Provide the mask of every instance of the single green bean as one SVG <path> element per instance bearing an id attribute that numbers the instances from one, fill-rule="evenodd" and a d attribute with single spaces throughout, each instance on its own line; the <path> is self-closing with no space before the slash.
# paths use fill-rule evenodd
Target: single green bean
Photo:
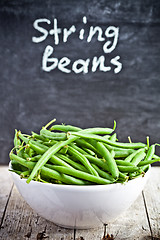
<path id="1" fill-rule="evenodd" d="M 104 138 L 102 136 L 98 136 L 94 134 L 90 133 L 88 134 L 89 133 L 75 132 L 73 133 L 71 133 L 71 135 L 76 136 L 87 139 L 92 139 L 96 140 L 100 142 L 103 142 L 109 144 L 113 146 L 124 148 L 135 149 L 142 148 L 146 146 L 146 144 L 140 142 L 138 143 L 128 143 L 114 142 Z"/>
<path id="2" fill-rule="evenodd" d="M 108 184 L 113 183 L 112 181 L 105 179 L 104 178 L 89 174 L 90 173 L 85 173 L 81 171 L 73 169 L 70 169 L 65 167 L 57 166 L 53 165 L 52 168 L 53 169 L 59 172 L 69 175 L 73 176 L 77 178 L 83 179 L 88 181 L 93 182 L 97 184 Z"/>
<path id="3" fill-rule="evenodd" d="M 160 162 L 160 158 L 158 159 L 159 158 L 151 160 L 146 160 L 139 162 L 137 166 L 139 167 L 142 166 L 151 164 L 156 162 Z"/>
<path id="4" fill-rule="evenodd" d="M 132 149 L 125 148 L 117 147 L 113 146 L 106 143 L 103 143 L 106 148 L 110 151 L 112 150 L 117 151 L 135 151 Z"/>
<path id="5" fill-rule="evenodd" d="M 123 160 L 115 160 L 117 165 L 120 166 L 118 165 L 123 166 L 136 166 L 130 162 L 126 162 Z"/>
<path id="6" fill-rule="evenodd" d="M 41 129 L 40 134 L 42 136 L 52 140 L 60 140 L 60 141 L 68 139 L 67 138 L 67 134 L 65 133 L 58 133 L 52 132 L 46 129 Z"/>
<path id="7" fill-rule="evenodd" d="M 101 128 L 99 127 L 95 128 L 91 128 L 83 129 L 69 125 L 55 125 L 51 127 L 51 130 L 58 130 L 66 132 L 73 131 L 77 132 L 79 131 L 88 133 L 101 134 L 111 134 L 114 130 L 115 129 L 107 128 Z"/>
<path id="8" fill-rule="evenodd" d="M 109 151 L 104 145 L 103 143 L 99 142 L 95 141 L 97 140 L 90 139 L 89 142 L 96 148 L 99 153 L 105 160 L 106 161 L 105 164 L 107 164 L 108 170 L 115 179 L 118 178 L 119 174 L 119 173 L 115 160 Z"/>
<path id="9" fill-rule="evenodd" d="M 90 134 L 98 134 L 102 135 L 107 134 L 111 134 L 114 130 L 110 128 L 102 128 L 99 127 L 95 128 L 88 128 L 78 132 L 79 134 L 79 132 L 83 133 L 84 131 L 84 133 L 88 134 L 92 133 Z"/>
<path id="10" fill-rule="evenodd" d="M 143 149 L 137 153 L 133 158 L 131 162 L 133 164 L 136 166 L 138 165 L 138 163 L 142 161 L 146 155 L 146 152 L 145 154 L 144 149 Z"/>
<path id="11" fill-rule="evenodd" d="M 121 149 L 122 150 L 114 150 L 115 154 L 115 158 L 124 158 L 128 156 L 132 153 L 136 151 L 132 149 L 125 150 Z"/>
<path id="12" fill-rule="evenodd" d="M 152 159 L 154 155 L 155 151 L 155 144 L 153 145 L 151 145 L 148 150 L 145 158 L 144 161 L 147 161 Z"/>
<path id="13" fill-rule="evenodd" d="M 111 134 L 114 130 L 110 128 L 94 127 L 96 128 L 88 128 L 77 131 L 74 132 L 78 132 L 85 133 L 98 134 L 103 135 L 107 134 Z"/>
<path id="14" fill-rule="evenodd" d="M 114 158 L 112 156 L 108 149 L 102 144 L 104 143 L 99 142 L 95 142 L 94 147 L 96 147 L 101 155 L 106 161 L 108 166 L 109 171 L 113 177 L 113 178 L 117 179 L 119 175 L 119 171 L 116 163 Z"/>
<path id="15" fill-rule="evenodd" d="M 73 131 L 77 132 L 75 131 L 81 131 L 82 129 L 81 128 L 69 125 L 54 125 L 50 128 L 51 132 L 53 130 L 63 131 L 64 132 Z"/>
<path id="16" fill-rule="evenodd" d="M 135 166 L 124 166 L 118 165 L 118 169 L 122 172 L 128 172 L 126 173 L 133 172 L 141 170 L 137 167 Z"/>

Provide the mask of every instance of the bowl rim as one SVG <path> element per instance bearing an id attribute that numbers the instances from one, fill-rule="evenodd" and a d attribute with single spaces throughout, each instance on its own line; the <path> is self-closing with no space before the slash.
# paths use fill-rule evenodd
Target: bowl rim
<path id="1" fill-rule="evenodd" d="M 149 169 L 147 171 L 144 176 L 140 175 L 137 177 L 126 182 L 122 183 L 117 183 L 105 184 L 87 185 L 77 185 L 69 184 L 71 185 L 63 184 L 59 184 L 53 183 L 55 184 L 49 183 L 45 183 L 32 180 L 31 181 L 29 184 L 26 183 L 26 178 L 20 178 L 20 176 L 16 173 L 12 171 L 9 172 L 16 177 L 16 178 L 22 182 L 24 182 L 28 185 L 38 185 L 51 186 L 54 188 L 66 189 L 83 190 L 92 190 L 99 189 L 99 190 L 103 188 L 112 188 L 116 186 L 118 187 L 121 186 L 125 187 L 125 186 L 137 181 L 148 178 L 149 175 L 151 170 L 151 165 L 149 165 Z M 8 170 L 12 170 L 11 160 L 9 163 Z"/>

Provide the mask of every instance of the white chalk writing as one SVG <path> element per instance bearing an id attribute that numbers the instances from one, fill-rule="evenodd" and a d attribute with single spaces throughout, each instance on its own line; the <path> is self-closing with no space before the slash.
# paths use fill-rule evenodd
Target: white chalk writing
<path id="1" fill-rule="evenodd" d="M 37 43 L 37 44 L 46 40 L 49 36 L 53 37 L 53 41 L 54 45 L 60 45 L 61 41 L 65 43 L 69 41 L 73 34 L 78 33 L 78 39 L 82 41 L 86 41 L 89 45 L 90 42 L 95 43 L 95 41 L 101 42 L 103 51 L 107 56 L 107 60 L 105 55 L 98 56 L 92 56 L 92 58 L 88 57 L 87 59 L 78 59 L 73 61 L 69 58 L 65 56 L 59 59 L 54 56 L 54 49 L 51 45 L 47 45 L 43 53 L 42 60 L 42 70 L 48 72 L 52 71 L 56 68 L 65 73 L 71 73 L 72 70 L 75 74 L 81 73 L 85 74 L 89 72 L 89 68 L 93 72 L 99 71 L 106 72 L 113 70 L 115 74 L 119 73 L 122 69 L 122 64 L 120 61 L 120 56 L 115 56 L 108 60 L 108 54 L 114 51 L 117 46 L 118 42 L 119 32 L 119 27 L 113 26 L 108 26 L 105 30 L 98 26 L 89 26 L 87 31 L 85 27 L 88 22 L 87 17 L 83 16 L 82 22 L 83 26 L 80 30 L 76 25 L 72 25 L 68 28 L 62 28 L 60 27 L 56 18 L 53 19 L 53 26 L 50 20 L 46 18 L 36 19 L 33 24 L 34 29 L 38 31 L 38 35 L 32 37 L 32 42 Z M 108 63 L 105 62 L 108 61 Z"/>

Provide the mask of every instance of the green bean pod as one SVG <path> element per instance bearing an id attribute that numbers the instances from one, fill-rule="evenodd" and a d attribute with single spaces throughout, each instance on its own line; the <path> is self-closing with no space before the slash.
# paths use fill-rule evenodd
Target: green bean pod
<path id="1" fill-rule="evenodd" d="M 142 161 L 146 155 L 146 152 L 145 154 L 144 149 L 143 149 L 137 153 L 133 158 L 131 162 L 133 164 L 136 166 L 138 165 L 138 163 Z"/>
<path id="2" fill-rule="evenodd" d="M 117 165 L 120 166 L 118 165 L 123 166 L 136 166 L 130 162 L 126 162 L 123 160 L 115 160 Z"/>
<path id="3" fill-rule="evenodd" d="M 81 131 L 82 129 L 81 128 L 70 125 L 53 125 L 50 129 L 51 131 L 56 130 L 66 132 L 73 131 L 77 132 L 75 131 Z"/>
<path id="4" fill-rule="evenodd" d="M 124 173 L 128 172 L 127 173 L 138 171 L 140 170 L 138 167 L 134 166 L 126 166 L 118 165 L 118 169 L 122 172 L 126 172 Z"/>
<path id="5" fill-rule="evenodd" d="M 67 134 L 65 133 L 58 133 L 52 132 L 46 129 L 41 129 L 40 134 L 42 136 L 52 140 L 56 140 L 60 141 L 68 139 L 67 138 Z"/>
<path id="6" fill-rule="evenodd" d="M 92 141 L 93 146 L 96 148 L 97 148 L 98 151 L 105 160 L 106 160 L 109 171 L 113 177 L 113 178 L 117 179 L 119 175 L 119 171 L 117 167 L 117 165 L 114 158 L 112 156 L 108 149 L 103 145 L 103 143 L 95 141 Z"/>
<path id="7" fill-rule="evenodd" d="M 98 136 L 94 134 L 91 133 L 87 134 L 89 133 L 76 132 L 75 133 L 71 133 L 71 135 L 76 136 L 87 139 L 92 139 L 96 140 L 100 142 L 103 142 L 109 144 L 113 146 L 124 148 L 135 149 L 143 148 L 146 147 L 146 144 L 140 142 L 138 143 L 128 143 L 114 142 L 104 138 L 102 136 Z"/>
<path id="8" fill-rule="evenodd" d="M 98 128 L 88 128 L 81 131 L 78 131 L 82 133 L 82 132 L 87 134 L 91 134 L 89 133 L 93 134 L 97 134 L 102 135 L 107 134 L 107 135 L 112 133 L 114 130 L 110 128 L 102 128 L 98 127 L 100 128 L 96 127 Z"/>
<path id="9" fill-rule="evenodd" d="M 50 167 L 53 167 L 51 168 L 59 172 L 79 178 L 85 180 L 96 183 L 97 184 L 108 184 L 113 183 L 112 181 L 105 179 L 104 178 L 89 174 L 90 173 L 85 173 L 81 171 L 73 169 L 65 168 L 67 167 L 55 166 L 54 165 Z"/>
<path id="10" fill-rule="evenodd" d="M 116 147 L 108 144 L 107 143 L 103 143 L 106 148 L 110 151 L 112 150 L 117 151 L 128 151 L 132 152 L 135 151 L 135 150 L 127 148 Z"/>
<path id="11" fill-rule="evenodd" d="M 148 150 L 145 158 L 144 161 L 147 161 L 152 159 L 154 155 L 155 151 L 155 144 L 153 145 L 151 145 Z"/>
<path id="12" fill-rule="evenodd" d="M 146 160 L 139 162 L 137 166 L 139 167 L 147 165 L 149 165 L 156 162 L 160 162 L 160 157 L 159 159 L 147 160 Z"/>
<path id="13" fill-rule="evenodd" d="M 132 153 L 136 151 L 132 149 L 130 149 L 126 150 L 125 148 L 124 150 L 122 149 L 120 150 L 114 150 L 115 154 L 115 158 L 124 158 L 128 156 Z"/>

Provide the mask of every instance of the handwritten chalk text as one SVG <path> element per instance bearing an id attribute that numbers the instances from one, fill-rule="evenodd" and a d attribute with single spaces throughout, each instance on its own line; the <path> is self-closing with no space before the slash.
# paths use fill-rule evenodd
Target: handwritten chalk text
<path id="1" fill-rule="evenodd" d="M 74 25 L 68 28 L 62 28 L 58 26 L 58 21 L 55 17 L 53 20 L 53 23 L 47 18 L 36 19 L 33 24 L 33 27 L 39 32 L 37 36 L 32 36 L 32 42 L 36 43 L 40 43 L 46 40 L 49 36 L 53 36 L 53 42 L 55 46 L 59 45 L 61 41 L 65 43 L 69 41 L 71 36 L 76 33 L 78 37 L 79 41 L 85 41 L 89 44 L 95 37 L 98 42 L 101 42 L 104 54 L 107 54 L 107 61 L 109 57 L 109 53 L 113 52 L 117 46 L 119 33 L 119 28 L 114 26 L 109 26 L 104 30 L 99 26 L 90 26 L 88 31 L 85 31 L 85 26 L 87 23 L 87 19 L 85 15 L 82 20 L 82 24 L 84 24 L 83 28 L 79 29 Z M 109 60 L 109 66 L 105 66 L 106 55 L 102 55 L 99 57 L 95 56 L 91 58 L 83 59 L 78 59 L 75 61 L 73 61 L 67 57 L 63 57 L 59 59 L 54 57 L 54 47 L 47 45 L 43 53 L 42 60 L 42 69 L 47 72 L 49 72 L 57 68 L 61 71 L 65 73 L 69 73 L 72 71 L 76 73 L 82 73 L 87 74 L 90 68 L 92 72 L 100 71 L 105 72 L 111 71 L 112 67 L 115 74 L 119 73 L 122 69 L 122 64 L 120 61 L 120 56 L 116 56 Z"/>

